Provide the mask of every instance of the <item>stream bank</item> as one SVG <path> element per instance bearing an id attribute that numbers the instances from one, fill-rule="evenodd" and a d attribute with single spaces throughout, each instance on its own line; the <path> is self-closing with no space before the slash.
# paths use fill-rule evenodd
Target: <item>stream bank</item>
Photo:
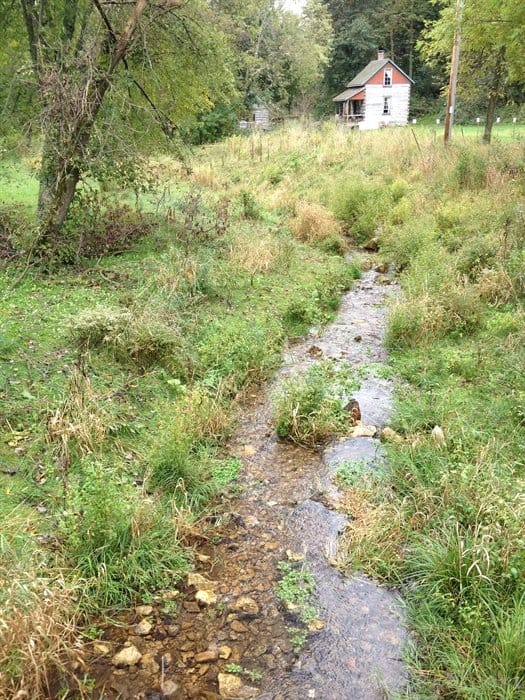
<path id="1" fill-rule="evenodd" d="M 143 606 L 123 620 L 123 628 L 108 628 L 105 639 L 95 642 L 90 674 L 96 678 L 95 697 L 159 700 L 165 697 L 206 699 L 252 697 L 268 700 L 301 700 L 306 697 L 327 700 L 378 700 L 388 693 L 403 690 L 407 672 L 400 656 L 406 636 L 398 596 L 361 575 L 345 578 L 330 562 L 336 558 L 338 535 L 345 529 L 346 518 L 337 511 L 339 493 L 333 481 L 340 462 L 357 460 L 375 470 L 383 460 L 380 442 L 374 437 L 349 437 L 330 444 L 321 452 L 276 439 L 271 422 L 271 386 L 247 397 L 242 418 L 228 448 L 243 461 L 242 492 L 230 502 L 213 542 L 205 542 L 198 553 L 200 577 L 192 577 L 160 605 Z M 364 426 L 385 426 L 391 409 L 392 382 L 367 369 L 384 363 L 385 301 L 391 287 L 386 276 L 370 271 L 344 296 L 336 320 L 318 333 L 314 332 L 289 348 L 275 383 L 321 359 L 347 362 L 364 377 L 354 396 L 359 403 Z M 318 617 L 303 651 L 295 653 L 290 631 L 295 621 L 274 593 L 280 574 L 277 564 L 283 561 L 302 561 L 315 580 Z M 116 664 L 115 654 L 125 649 L 132 663 Z"/>

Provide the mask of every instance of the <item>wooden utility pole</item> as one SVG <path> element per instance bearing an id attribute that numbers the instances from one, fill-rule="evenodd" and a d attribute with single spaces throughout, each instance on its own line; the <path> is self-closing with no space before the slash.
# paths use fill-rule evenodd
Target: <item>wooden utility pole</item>
<path id="1" fill-rule="evenodd" d="M 456 0 L 455 26 L 451 62 L 451 66 L 445 123 L 444 142 L 446 146 L 451 139 L 456 101 L 456 92 L 459 64 L 461 37 L 461 24 L 464 0 Z"/>

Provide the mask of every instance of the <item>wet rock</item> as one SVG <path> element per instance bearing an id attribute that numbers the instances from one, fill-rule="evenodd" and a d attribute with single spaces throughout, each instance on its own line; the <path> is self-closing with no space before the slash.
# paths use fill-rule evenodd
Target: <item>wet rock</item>
<path id="1" fill-rule="evenodd" d="M 142 655 L 139 651 L 133 644 L 122 649 L 112 657 L 112 664 L 118 668 L 122 668 L 136 665 L 142 657 Z"/>
<path id="2" fill-rule="evenodd" d="M 93 647 L 95 652 L 100 655 L 103 656 L 108 655 L 111 651 L 111 646 L 108 644 L 101 642 L 96 642 Z"/>
<path id="3" fill-rule="evenodd" d="M 382 262 L 374 267 L 374 270 L 379 273 L 384 274 L 388 272 L 389 268 L 389 263 L 387 262 Z"/>
<path id="4" fill-rule="evenodd" d="M 232 674 L 218 673 L 219 691 L 220 697 L 233 699 L 248 698 L 254 698 L 260 696 L 260 690 L 257 688 L 244 685 L 242 681 L 238 676 Z"/>
<path id="5" fill-rule="evenodd" d="M 237 698 L 240 690 L 243 684 L 241 679 L 237 676 L 233 674 L 221 673 L 218 674 L 219 692 L 220 696 L 224 698 Z"/>
<path id="6" fill-rule="evenodd" d="M 359 403 L 356 399 L 351 399 L 348 403 L 344 408 L 345 411 L 348 412 L 351 425 L 356 426 L 361 420 L 361 411 Z"/>
<path id="7" fill-rule="evenodd" d="M 237 599 L 235 605 L 235 609 L 241 612 L 247 616 L 254 616 L 258 615 L 260 610 L 259 606 L 254 599 L 248 596 L 242 596 Z"/>
<path id="8" fill-rule="evenodd" d="M 294 562 L 302 561 L 306 558 L 304 553 L 299 553 L 291 551 L 293 550 L 288 549 L 287 551 L 286 549 L 286 555 L 288 560 Z"/>
<path id="9" fill-rule="evenodd" d="M 148 616 L 152 614 L 154 608 L 150 605 L 140 605 L 135 608 L 136 613 L 139 617 L 143 618 Z"/>
<path id="10" fill-rule="evenodd" d="M 316 619 L 307 624 L 309 625 L 307 626 L 309 633 L 314 633 L 318 632 L 322 630 L 326 627 L 326 623 L 320 619 Z"/>
<path id="11" fill-rule="evenodd" d="M 404 441 L 401 435 L 400 435 L 390 427 L 386 427 L 381 430 L 380 436 L 381 442 L 393 442 L 400 443 Z"/>
<path id="12" fill-rule="evenodd" d="M 233 620 L 231 623 L 231 628 L 234 632 L 241 633 L 245 633 L 249 631 L 247 626 L 242 623 L 241 621 L 237 620 Z"/>
<path id="13" fill-rule="evenodd" d="M 173 681 L 168 679 L 163 682 L 161 686 L 161 690 L 164 697 L 168 698 L 170 697 L 174 697 L 176 693 L 178 693 L 179 689 L 179 685 Z"/>
<path id="14" fill-rule="evenodd" d="M 218 649 L 211 648 L 205 651 L 195 654 L 194 658 L 196 663 L 209 663 L 218 660 Z"/>
<path id="15" fill-rule="evenodd" d="M 352 429 L 352 437 L 374 437 L 377 432 L 377 428 L 374 426 L 364 425 L 359 423 Z"/>
<path id="16" fill-rule="evenodd" d="M 377 252 L 379 249 L 379 241 L 377 237 L 373 237 L 363 245 L 363 249 L 370 252 Z"/>
<path id="17" fill-rule="evenodd" d="M 196 592 L 195 597 L 198 602 L 205 606 L 213 605 L 217 603 L 217 596 L 215 592 L 211 591 L 204 590 L 200 590 Z"/>
<path id="18" fill-rule="evenodd" d="M 435 425 L 431 433 L 432 439 L 437 445 L 442 446 L 446 444 L 446 441 L 443 429 L 439 425 Z"/>
<path id="19" fill-rule="evenodd" d="M 232 653 L 232 648 L 226 645 L 223 645 L 219 647 L 219 654 L 218 654 L 220 659 L 225 659 L 225 660 L 229 659 Z"/>
<path id="20" fill-rule="evenodd" d="M 213 590 L 216 584 L 200 574 L 195 572 L 190 572 L 187 577 L 187 585 L 192 586 L 198 589 L 207 590 Z"/>
<path id="21" fill-rule="evenodd" d="M 134 628 L 134 633 L 139 636 L 146 636 L 150 634 L 153 628 L 153 624 L 146 619 L 142 619 Z"/>

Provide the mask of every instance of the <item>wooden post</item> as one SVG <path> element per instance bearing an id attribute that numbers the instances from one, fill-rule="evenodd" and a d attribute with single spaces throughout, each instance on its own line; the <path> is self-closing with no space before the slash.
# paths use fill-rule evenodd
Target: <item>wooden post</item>
<path id="1" fill-rule="evenodd" d="M 455 26 L 453 43 L 451 61 L 451 66 L 445 123 L 444 142 L 446 146 L 451 138 L 454 119 L 454 115 L 456 99 L 456 92 L 459 64 L 461 37 L 461 24 L 464 0 L 456 0 L 456 5 Z"/>

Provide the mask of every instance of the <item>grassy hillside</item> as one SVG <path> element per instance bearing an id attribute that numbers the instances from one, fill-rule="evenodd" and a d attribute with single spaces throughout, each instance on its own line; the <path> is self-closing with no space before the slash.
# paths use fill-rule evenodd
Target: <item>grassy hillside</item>
<path id="1" fill-rule="evenodd" d="M 395 370 L 404 383 L 397 402 L 388 476 L 379 481 L 358 480 L 347 490 L 348 511 L 354 516 L 343 565 L 403 586 L 414 636 L 414 695 L 431 697 L 518 698 L 523 689 L 524 517 L 522 495 L 525 439 L 524 316 L 525 277 L 524 148 L 518 141 L 484 146 L 463 137 L 445 151 L 432 130 L 388 130 L 360 135 L 326 125 L 310 129 L 294 126 L 265 135 L 238 137 L 197 151 L 185 165 L 161 157 L 144 164 L 145 192 L 88 192 L 74 215 L 64 258 L 71 263 L 46 273 L 15 258 L 1 268 L 2 298 L 0 452 L 0 594 L 4 632 L 0 688 L 45 687 L 45 670 L 74 660 L 75 625 L 102 611 L 128 605 L 134 598 L 172 585 L 190 564 L 186 537 L 204 525 L 197 519 L 223 495 L 240 467 L 222 449 L 235 420 L 235 405 L 246 388 L 267 378 L 278 363 L 283 339 L 329 319 L 359 270 L 343 260 L 346 231 L 356 244 L 377 237 L 383 258 L 396 262 L 403 291 L 390 313 L 388 341 Z M 30 231 L 23 223 L 24 210 L 31 210 L 35 186 L 32 158 L 2 168 L 2 250 L 27 250 Z M 87 239 L 100 253 L 87 261 L 81 253 Z M 136 197 L 143 213 L 121 208 Z M 445 439 L 430 432 L 439 424 Z"/>

